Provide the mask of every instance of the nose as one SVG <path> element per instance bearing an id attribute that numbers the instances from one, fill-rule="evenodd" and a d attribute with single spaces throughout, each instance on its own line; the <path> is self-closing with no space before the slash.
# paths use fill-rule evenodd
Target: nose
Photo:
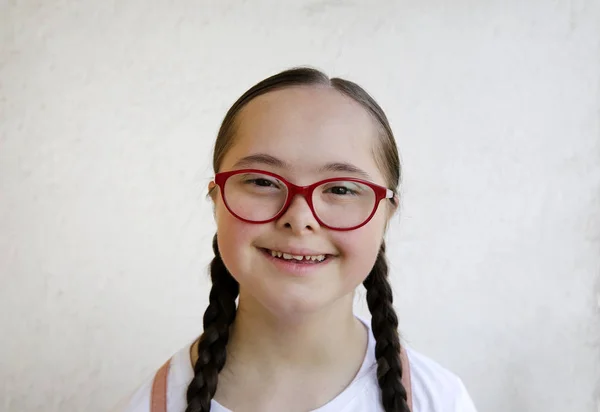
<path id="1" fill-rule="evenodd" d="M 301 235 L 315 232 L 321 228 L 313 213 L 307 201 L 304 196 L 297 194 L 292 200 L 284 214 L 277 220 L 276 224 L 278 228 L 289 230 L 296 235 Z"/>

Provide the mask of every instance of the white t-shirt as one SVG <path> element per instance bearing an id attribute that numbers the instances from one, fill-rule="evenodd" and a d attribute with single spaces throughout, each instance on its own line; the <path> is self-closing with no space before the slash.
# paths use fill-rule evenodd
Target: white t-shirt
<path id="1" fill-rule="evenodd" d="M 413 399 L 413 412 L 477 412 L 460 378 L 428 358 L 405 346 L 410 366 L 412 395 Z M 361 319 L 369 330 L 368 347 L 362 366 L 351 384 L 342 392 L 328 403 L 311 412 L 384 412 L 380 399 L 380 390 L 376 375 L 375 340 L 369 323 Z M 190 344 L 173 356 L 168 375 L 167 412 L 184 412 L 187 406 L 186 395 L 187 388 L 194 375 L 190 359 Z M 116 408 L 113 412 L 150 412 L 150 398 L 153 380 L 153 376 L 129 398 Z M 213 400 L 211 406 L 211 412 L 233 412 Z"/>

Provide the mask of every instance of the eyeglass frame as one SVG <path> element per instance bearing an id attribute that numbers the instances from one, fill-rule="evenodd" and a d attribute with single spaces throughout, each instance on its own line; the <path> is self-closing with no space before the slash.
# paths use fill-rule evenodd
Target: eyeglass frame
<path id="1" fill-rule="evenodd" d="M 393 190 L 366 180 L 352 177 L 338 177 L 325 179 L 306 186 L 300 186 L 292 183 L 281 176 L 274 173 L 258 169 L 241 169 L 229 171 L 216 173 L 213 180 L 214 184 L 219 187 L 221 193 L 221 197 L 227 209 L 233 216 L 246 223 L 259 224 L 265 224 L 276 220 L 285 214 L 296 195 L 302 196 L 307 203 L 314 217 L 320 225 L 329 229 L 339 231 L 346 231 L 355 230 L 364 226 L 373 218 L 382 199 L 393 199 L 396 195 Z M 234 212 L 227 202 L 225 194 L 225 185 L 228 179 L 232 176 L 244 173 L 253 173 L 265 175 L 275 178 L 284 183 L 288 191 L 285 202 L 278 213 L 273 217 L 269 219 L 260 221 L 245 219 Z M 312 197 L 315 189 L 321 185 L 337 181 L 345 181 L 356 182 L 367 186 L 372 189 L 375 195 L 375 201 L 370 215 L 360 224 L 347 228 L 337 228 L 326 224 L 319 218 L 314 208 Z"/>

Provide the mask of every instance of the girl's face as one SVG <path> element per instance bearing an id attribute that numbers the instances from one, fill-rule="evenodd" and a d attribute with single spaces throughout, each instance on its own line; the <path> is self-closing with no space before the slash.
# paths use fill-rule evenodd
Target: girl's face
<path id="1" fill-rule="evenodd" d="M 240 285 L 240 307 L 267 310 L 275 315 L 289 318 L 318 311 L 332 305 L 352 305 L 354 290 L 365 278 L 373 266 L 383 238 L 385 226 L 394 209 L 388 200 L 382 200 L 373 218 L 364 227 L 349 231 L 334 231 L 319 225 L 304 198 L 296 196 L 285 213 L 278 220 L 261 224 L 245 223 L 229 213 L 223 202 L 219 189 L 212 190 L 215 207 L 219 248 L 225 265 Z M 220 172 L 246 168 L 259 169 L 278 174 L 292 183 L 302 186 L 332 177 L 353 177 L 367 180 L 382 186 L 387 186 L 381 171 L 376 163 L 374 154 L 379 140 L 375 122 L 361 105 L 333 89 L 316 86 L 301 86 L 270 92 L 251 101 L 238 115 L 233 144 L 223 159 Z M 322 263 L 292 263 L 272 257 L 268 250 L 298 255 L 327 255 Z"/>

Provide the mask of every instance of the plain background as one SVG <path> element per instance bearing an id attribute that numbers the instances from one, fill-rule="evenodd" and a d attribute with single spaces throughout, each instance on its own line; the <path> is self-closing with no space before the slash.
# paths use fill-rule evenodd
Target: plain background
<path id="1" fill-rule="evenodd" d="M 411 345 L 462 376 L 480 411 L 589 412 L 599 411 L 600 346 L 600 2 L 588 0 L 492 1 L 334 1 L 140 1 L 0 1 L 0 409 L 7 412 L 104 411 L 148 377 L 168 357 L 200 333 L 209 287 L 206 270 L 212 254 L 210 242 L 215 229 L 205 187 L 210 182 L 212 146 L 219 123 L 231 103 L 252 84 L 278 71 L 296 65 L 310 65 L 356 81 L 370 91 L 387 112 L 398 139 L 405 172 L 401 215 L 393 221 L 388 241 L 394 286 L 403 335 Z"/>

